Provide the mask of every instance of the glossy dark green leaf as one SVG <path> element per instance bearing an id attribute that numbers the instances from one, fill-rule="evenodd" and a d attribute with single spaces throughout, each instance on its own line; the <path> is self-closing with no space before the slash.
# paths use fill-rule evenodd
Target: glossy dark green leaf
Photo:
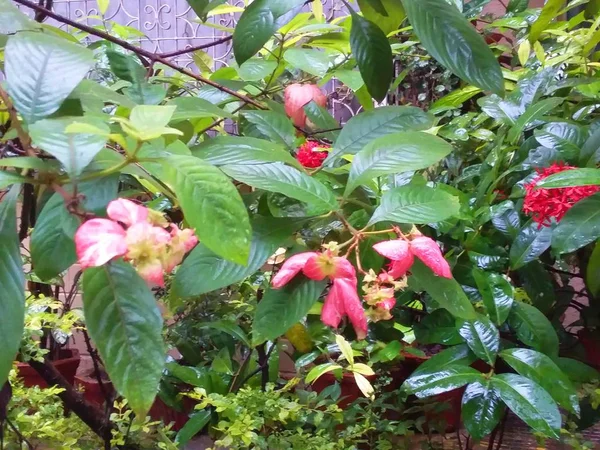
<path id="1" fill-rule="evenodd" d="M 50 33 L 43 33 L 24 31 L 10 37 L 5 49 L 5 63 L 6 87 L 16 108 L 28 125 L 57 111 L 62 103 L 88 72 L 94 63 L 93 51 Z"/>
<path id="2" fill-rule="evenodd" d="M 485 380 L 482 373 L 466 365 L 454 364 L 447 366 L 440 370 L 434 368 L 429 372 L 419 372 L 408 378 L 402 386 L 402 389 L 409 394 L 413 394 L 420 398 L 427 397 L 439 394 L 459 388 L 467 384 Z"/>
<path id="3" fill-rule="evenodd" d="M 543 313 L 548 312 L 556 302 L 556 294 L 551 274 L 540 261 L 532 261 L 521 268 L 517 270 L 518 275 L 522 282 L 523 287 L 531 300 L 533 305 Z"/>
<path id="4" fill-rule="evenodd" d="M 540 15 L 532 25 L 530 30 L 529 37 L 530 42 L 533 43 L 538 40 L 542 33 L 542 32 L 546 30 L 551 21 L 555 19 L 565 3 L 565 0 L 548 0 L 544 6 Z"/>
<path id="5" fill-rule="evenodd" d="M 320 106 L 313 101 L 311 101 L 303 107 L 308 120 L 312 123 L 312 127 L 315 131 L 322 130 L 331 130 L 317 133 L 319 137 L 328 139 L 332 141 L 336 140 L 340 132 L 337 129 L 341 128 L 338 122 L 325 107 Z"/>
<path id="6" fill-rule="evenodd" d="M 523 227 L 513 243 L 510 250 L 510 265 L 513 270 L 517 269 L 530 262 L 535 260 L 550 247 L 552 236 L 552 227 L 545 227 L 539 228 L 537 223 L 532 221 Z"/>
<path id="7" fill-rule="evenodd" d="M 521 302 L 514 302 L 508 321 L 509 326 L 516 334 L 519 340 L 525 344 L 543 353 L 552 358 L 558 356 L 558 338 L 555 329 L 548 319 L 535 307 Z"/>
<path id="8" fill-rule="evenodd" d="M 384 221 L 391 221 L 399 223 L 428 224 L 443 221 L 459 214 L 460 207 L 459 198 L 441 189 L 424 186 L 407 185 L 386 191 L 382 197 L 380 206 L 375 211 L 369 222 L 369 225 Z"/>
<path id="9" fill-rule="evenodd" d="M 375 0 L 377 4 L 372 1 L 374 0 L 358 0 L 358 3 L 363 16 L 368 20 L 380 27 L 386 36 L 392 32 L 399 29 L 401 24 L 406 16 L 403 8 L 401 2 L 392 0 Z"/>
<path id="10" fill-rule="evenodd" d="M 408 106 L 383 106 L 369 111 L 363 112 L 351 118 L 342 129 L 326 162 L 333 160 L 345 154 L 356 154 L 367 144 L 376 138 L 401 131 L 417 131 L 427 129 L 433 126 L 433 117 L 419 108 Z"/>
<path id="11" fill-rule="evenodd" d="M 580 157 L 580 147 L 584 144 L 586 136 L 586 130 L 581 126 L 568 122 L 564 122 L 554 121 L 546 124 L 540 129 L 534 131 L 535 138 L 541 146 L 556 150 L 564 160 L 575 161 Z"/>
<path id="12" fill-rule="evenodd" d="M 184 446 L 197 434 L 209 423 L 213 413 L 208 409 L 195 412 L 191 415 L 185 425 L 178 432 L 175 439 L 175 444 L 179 446 Z"/>
<path id="13" fill-rule="evenodd" d="M 75 263 L 77 259 L 75 251 L 74 232 L 80 223 L 76 216 L 72 215 L 67 211 L 64 200 L 59 194 L 54 194 L 48 201 L 40 213 L 31 237 L 31 255 L 35 272 L 38 277 L 43 280 L 49 280 L 55 277 Z"/>
<path id="14" fill-rule="evenodd" d="M 530 0 L 510 0 L 507 6 L 507 12 L 518 13 L 523 11 L 527 9 L 529 5 Z"/>
<path id="15" fill-rule="evenodd" d="M 489 379 L 484 381 L 472 383 L 467 386 L 462 398 L 461 416 L 465 427 L 469 434 L 477 441 L 490 434 L 499 422 L 505 409 L 504 405 Z"/>
<path id="16" fill-rule="evenodd" d="M 146 72 L 144 68 L 134 56 L 125 54 L 112 50 L 107 50 L 106 55 L 112 72 L 119 78 L 123 80 L 128 81 L 133 84 L 141 82 L 145 78 Z"/>
<path id="17" fill-rule="evenodd" d="M 469 346 L 476 356 L 493 366 L 500 347 L 500 340 L 499 331 L 489 318 L 479 314 L 477 318 L 465 320 L 461 319 L 457 320 L 457 328 L 459 333 Z"/>
<path id="18" fill-rule="evenodd" d="M 528 124 L 540 118 L 551 111 L 562 103 L 564 99 L 556 97 L 551 97 L 539 101 L 528 107 L 522 115 L 515 121 L 515 125 L 511 128 L 507 136 L 511 142 L 516 143 Z"/>
<path id="19" fill-rule="evenodd" d="M 462 365 L 469 366 L 478 359 L 470 349 L 467 344 L 460 344 L 447 348 L 436 354 L 421 364 L 412 374 L 433 372 L 434 371 L 443 369 L 451 365 Z"/>
<path id="20" fill-rule="evenodd" d="M 258 305 L 256 310 L 253 328 L 253 341 L 255 342 L 274 339 L 282 335 L 293 325 L 303 318 L 318 299 L 326 286 L 326 282 L 317 282 L 299 277 L 281 289 L 271 289 L 267 290 Z"/>
<path id="21" fill-rule="evenodd" d="M 501 374 L 493 376 L 490 380 L 492 388 L 509 408 L 514 413 L 526 423 L 534 430 L 541 433 L 546 436 L 558 439 L 560 434 L 561 422 L 561 417 L 557 405 L 547 392 L 536 383 L 522 376 L 514 374 Z"/>
<path id="22" fill-rule="evenodd" d="M 165 357 L 164 344 L 162 338 L 162 318 L 153 294 L 131 265 L 122 261 L 116 261 L 102 267 L 88 269 L 84 272 L 83 283 L 83 300 L 86 328 L 97 347 L 107 372 L 117 391 L 127 399 L 132 410 L 140 417 L 145 417 L 156 396 L 164 365 Z"/>
<path id="23" fill-rule="evenodd" d="M 246 266 L 234 263 L 220 257 L 206 247 L 201 243 L 188 255 L 176 273 L 173 282 L 173 295 L 184 298 L 196 296 L 218 289 L 222 288 L 242 280 L 260 269 L 275 251 L 293 232 L 300 224 L 288 219 L 266 218 L 257 218 L 252 223 L 253 233 L 249 258 Z M 198 276 L 201 272 L 202 276 Z"/>
<path id="24" fill-rule="evenodd" d="M 558 188 L 574 186 L 589 186 L 600 185 L 600 169 L 584 168 L 577 168 L 579 169 L 568 170 L 551 175 L 537 182 L 535 187 L 542 188 Z"/>
<path id="25" fill-rule="evenodd" d="M 378 101 L 382 101 L 386 97 L 393 75 L 393 68 L 392 51 L 388 39 L 382 30 L 372 22 L 357 14 L 352 13 L 352 24 L 350 34 L 350 44 L 353 55 L 356 61 L 363 79 L 371 96 Z"/>
<path id="26" fill-rule="evenodd" d="M 219 136 L 192 147 L 192 153 L 193 155 L 206 161 L 213 165 L 219 166 L 233 164 L 259 164 L 267 162 L 284 162 L 302 169 L 301 165 L 295 159 L 285 148 L 278 143 L 271 141 L 249 137 L 225 136 Z"/>
<path id="27" fill-rule="evenodd" d="M 102 119 L 91 117 L 70 117 L 68 118 L 46 119 L 38 121 L 30 126 L 29 131 L 32 140 L 35 145 L 58 159 L 70 175 L 77 176 L 89 165 L 96 155 L 106 144 L 110 130 L 107 124 Z M 74 133 L 68 132 L 70 126 L 78 126 L 78 124 L 92 127 L 102 134 L 88 133 Z"/>
<path id="28" fill-rule="evenodd" d="M 218 255 L 235 263 L 245 265 L 248 261 L 252 231 L 247 211 L 238 191 L 226 175 L 217 168 L 198 158 L 191 156 L 170 156 L 166 161 L 165 166 L 186 219 L 196 233 L 203 244 Z"/>
<path id="29" fill-rule="evenodd" d="M 2 294 L 0 301 L 0 339 L 2 343 L 0 347 L 0 386 L 5 384 L 20 346 L 23 335 L 25 306 L 25 279 L 23 271 L 23 264 L 21 259 L 20 244 L 17 228 L 17 216 L 16 207 L 20 188 L 17 184 L 8 192 L 0 202 L 0 290 Z"/>
<path id="30" fill-rule="evenodd" d="M 578 202 L 566 213 L 552 233 L 552 248 L 559 253 L 570 253 L 594 241 L 600 237 L 600 193 L 597 193 Z"/>
<path id="31" fill-rule="evenodd" d="M 473 269 L 473 276 L 476 282 L 478 289 L 482 296 L 484 304 L 490 317 L 496 325 L 501 326 L 506 320 L 511 310 L 514 298 L 514 290 L 510 282 L 501 275 L 496 273 L 485 272 L 478 269 Z"/>
<path id="32" fill-rule="evenodd" d="M 437 163 L 452 151 L 452 146 L 445 141 L 433 135 L 421 132 L 407 131 L 382 136 L 370 142 L 354 157 L 346 189 L 345 196 L 349 195 L 358 186 L 379 176 L 423 169 Z"/>
<path id="33" fill-rule="evenodd" d="M 315 178 L 292 167 L 287 166 L 281 163 L 267 163 L 269 164 L 245 165 L 232 165 L 222 166 L 222 170 L 233 179 L 256 188 L 279 193 L 306 203 L 308 207 L 307 215 L 316 215 L 340 209 L 335 196 L 330 189 Z"/>
<path id="34" fill-rule="evenodd" d="M 500 354 L 501 358 L 505 361 L 515 370 L 521 375 L 534 381 L 547 391 L 554 400 L 562 407 L 579 416 L 580 409 L 577 392 L 569 379 L 553 361 L 547 356 L 534 350 L 520 348 L 504 349 Z"/>
<path id="35" fill-rule="evenodd" d="M 250 347 L 250 342 L 249 342 L 247 334 L 243 331 L 241 327 L 234 322 L 226 320 L 218 320 L 220 321 L 207 322 L 196 325 L 197 329 L 212 329 L 216 330 L 221 331 L 228 334 L 248 347 Z"/>
<path id="36" fill-rule="evenodd" d="M 416 280 L 418 285 L 423 287 L 428 294 L 443 308 L 447 310 L 456 317 L 467 319 L 473 319 L 477 317 L 474 308 L 464 292 L 458 283 L 455 279 L 449 279 L 436 276 L 430 269 L 416 258 L 411 270 L 412 275 Z"/>
<path id="37" fill-rule="evenodd" d="M 287 13 L 300 6 L 305 2 L 302 0 L 257 0 L 247 6 L 239 19 L 233 35 L 233 49 L 236 62 L 240 65 L 253 56 L 261 49 L 280 27 L 284 25 L 293 17 Z"/>
<path id="38" fill-rule="evenodd" d="M 433 57 L 452 72 L 471 84 L 502 96 L 504 92 L 504 82 L 500 67 L 495 55 L 489 48 L 482 37 L 461 13 L 457 8 L 443 0 L 402 0 L 406 12 L 416 34 L 424 46 Z"/>
<path id="39" fill-rule="evenodd" d="M 577 360 L 563 357 L 558 357 L 554 361 L 559 368 L 572 382 L 579 383 L 591 383 L 600 380 L 600 373 L 595 369 Z"/>
<path id="40" fill-rule="evenodd" d="M 581 149 L 579 161 L 579 165 L 583 167 L 595 167 L 600 160 L 600 128 L 596 128 L 589 136 L 584 144 Z"/>
<path id="41" fill-rule="evenodd" d="M 588 263 L 586 270 L 586 276 L 585 280 L 587 287 L 592 295 L 597 295 L 600 291 L 600 242 L 597 242 L 594 247 L 592 253 L 589 258 Z"/>
<path id="42" fill-rule="evenodd" d="M 414 325 L 414 332 L 418 343 L 425 344 L 434 344 L 453 345 L 462 343 L 463 341 L 457 330 L 454 317 L 446 309 L 438 309 L 423 317 L 420 322 Z"/>
<path id="43" fill-rule="evenodd" d="M 290 119 L 283 114 L 275 111 L 257 111 L 248 111 L 243 114 L 244 118 L 258 129 L 259 132 L 272 142 L 287 148 L 291 150 L 295 150 L 295 129 Z"/>

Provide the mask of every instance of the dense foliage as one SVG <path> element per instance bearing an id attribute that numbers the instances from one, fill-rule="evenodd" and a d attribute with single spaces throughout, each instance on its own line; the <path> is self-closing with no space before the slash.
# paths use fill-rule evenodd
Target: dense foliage
<path id="1" fill-rule="evenodd" d="M 159 430 L 161 449 L 183 444 L 205 427 L 224 445 L 239 448 L 394 448 L 410 433 L 446 429 L 448 419 L 461 417 L 470 446 L 503 428 L 509 409 L 543 438 L 571 438 L 595 421 L 598 398 L 596 365 L 600 333 L 600 181 L 599 60 L 600 24 L 597 1 L 548 0 L 543 8 L 528 8 L 528 1 L 510 0 L 503 16 L 481 13 L 490 0 L 364 0 L 346 4 L 348 14 L 326 21 L 320 0 L 255 0 L 242 9 L 218 1 L 188 1 L 202 23 L 210 16 L 242 12 L 235 29 L 219 27 L 232 41 L 234 60 L 215 71 L 205 46 L 159 55 L 137 46 L 138 31 L 105 19 L 109 1 L 98 1 L 97 28 L 73 22 L 29 0 L 0 0 L 0 45 L 2 52 L 0 183 L 0 382 L 5 383 L 16 357 L 31 364 L 71 409 L 109 446 L 144 445 L 135 438 L 156 399 L 191 416 L 172 444 L 169 431 Z M 52 369 L 52 349 L 65 343 L 73 327 L 85 327 L 100 357 L 92 351 L 97 377 L 104 370 L 122 400 L 107 395 L 105 412 L 88 403 Z M 350 91 L 363 110 L 342 126 L 330 113 L 323 87 L 333 83 Z M 279 361 L 291 357 L 298 371 L 282 383 Z M 194 71 L 178 66 L 173 57 L 192 52 Z M 77 287 L 83 292 L 83 315 L 72 309 Z M 65 273 L 80 272 L 70 293 L 65 291 Z M 455 403 L 461 408 L 448 415 L 434 408 Z M 21 13 L 14 4 L 36 11 L 36 21 Z M 42 21 L 47 17 L 69 26 L 65 31 Z M 168 349 L 178 349 L 180 360 L 165 356 Z M 355 386 L 359 400 L 343 398 Z"/>

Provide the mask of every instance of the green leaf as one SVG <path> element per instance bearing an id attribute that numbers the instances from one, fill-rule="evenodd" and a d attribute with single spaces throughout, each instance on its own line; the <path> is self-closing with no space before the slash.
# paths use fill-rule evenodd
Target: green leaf
<path id="1" fill-rule="evenodd" d="M 585 281 L 588 289 L 592 295 L 596 296 L 600 291 L 600 242 L 597 242 L 594 247 L 592 253 L 589 258 L 588 263 L 586 270 L 586 276 Z"/>
<path id="2" fill-rule="evenodd" d="M 313 75 L 322 77 L 326 74 L 329 67 L 329 58 L 325 52 L 316 49 L 300 48 L 289 48 L 284 54 L 284 58 L 291 66 Z"/>
<path id="3" fill-rule="evenodd" d="M 393 63 L 391 47 L 386 36 L 380 28 L 370 21 L 358 15 L 351 10 L 352 16 L 352 22 L 350 34 L 350 44 L 353 56 L 356 60 L 360 73 L 371 96 L 378 101 L 382 101 L 386 97 L 393 75 Z"/>
<path id="4" fill-rule="evenodd" d="M 240 78 L 246 81 L 259 81 L 267 77 L 275 70 L 276 70 L 278 65 L 276 61 L 269 60 L 265 60 L 258 58 L 251 58 L 239 66 L 238 71 Z"/>
<path id="5" fill-rule="evenodd" d="M 252 231 L 247 211 L 238 191 L 228 178 L 217 168 L 198 158 L 191 156 L 171 156 L 165 160 L 165 167 L 173 186 L 186 220 L 194 228 L 201 242 L 207 247 L 218 255 L 233 262 L 245 265 L 249 258 L 251 235 Z"/>
<path id="6" fill-rule="evenodd" d="M 67 117 L 69 118 L 47 119 L 41 120 L 31 125 L 29 131 L 32 140 L 35 145 L 57 158 L 71 176 L 77 177 L 86 168 L 96 155 L 106 144 L 110 130 L 108 126 L 103 120 L 93 117 Z M 70 133 L 66 131 L 69 126 L 77 123 L 88 125 L 102 131 L 105 135 L 85 133 Z"/>
<path id="7" fill-rule="evenodd" d="M 302 0 L 256 0 L 246 7 L 238 22 L 233 35 L 233 49 L 236 62 L 240 65 L 257 53 L 268 41 L 279 28 L 287 23 L 293 17 L 287 13 L 300 6 L 305 2 Z"/>
<path id="8" fill-rule="evenodd" d="M 419 322 L 414 325 L 414 331 L 417 341 L 422 344 L 432 344 L 453 345 L 462 343 L 463 341 L 457 330 L 454 317 L 446 309 L 438 309 L 424 316 Z"/>
<path id="9" fill-rule="evenodd" d="M 307 375 L 305 379 L 305 383 L 311 383 L 315 381 L 324 374 L 332 371 L 342 369 L 340 365 L 333 363 L 326 363 L 313 367 Z"/>
<path id="10" fill-rule="evenodd" d="M 595 369 L 577 360 L 563 357 L 559 357 L 554 360 L 556 364 L 562 372 L 568 376 L 568 378 L 574 382 L 581 383 L 589 383 L 600 380 L 600 373 Z"/>
<path id="11" fill-rule="evenodd" d="M 439 62 L 455 74 L 466 81 L 484 90 L 490 91 L 502 96 L 504 92 L 504 82 L 500 66 L 494 54 L 489 48 L 482 37 L 461 13 L 457 8 L 449 4 L 444 0 L 401 0 L 415 33 L 429 53 Z"/>
<path id="12" fill-rule="evenodd" d="M 197 157 L 217 166 L 230 165 L 234 164 L 239 165 L 243 164 L 248 165 L 259 164 L 267 162 L 283 162 L 297 167 L 302 168 L 298 161 L 278 144 L 265 140 L 250 137 L 220 136 L 208 140 L 192 148 L 192 154 Z"/>
<path id="13" fill-rule="evenodd" d="M 565 100 L 562 98 L 553 97 L 544 99 L 528 107 L 525 111 L 516 121 L 514 126 L 510 130 L 507 136 L 510 142 L 516 143 L 527 125 L 543 116 L 561 104 Z"/>
<path id="14" fill-rule="evenodd" d="M 353 159 L 348 182 L 344 195 L 348 196 L 356 187 L 379 176 L 423 169 L 437 163 L 452 151 L 452 146 L 442 139 L 426 133 L 411 131 L 401 132 L 379 137 L 367 144 Z"/>
<path id="15" fill-rule="evenodd" d="M 475 86 L 465 86 L 465 87 L 452 91 L 447 95 L 435 101 L 430 108 L 430 112 L 444 111 L 450 109 L 454 109 L 460 107 L 465 102 L 481 92 L 481 89 Z"/>
<path id="16" fill-rule="evenodd" d="M 529 35 L 529 40 L 532 44 L 538 40 L 541 35 L 547 28 L 551 21 L 557 17 L 565 2 L 565 0 L 548 0 L 544 6 L 539 17 L 537 19 L 532 25 Z"/>
<path id="17" fill-rule="evenodd" d="M 489 315 L 495 324 L 499 326 L 505 322 L 511 310 L 514 298 L 514 291 L 512 286 L 509 281 L 500 274 L 485 272 L 475 268 L 472 273 L 478 289 L 482 296 L 484 304 Z"/>
<path id="18" fill-rule="evenodd" d="M 568 170 L 551 175 L 536 182 L 536 188 L 558 188 L 576 186 L 589 186 L 600 185 L 600 169 L 584 168 L 577 168 L 579 169 Z"/>
<path id="19" fill-rule="evenodd" d="M 489 379 L 484 381 L 472 383 L 468 385 L 463 395 L 462 400 L 461 414 L 464 426 L 474 440 L 479 441 L 492 432 L 499 422 L 505 409 L 503 404 L 498 394 Z"/>
<path id="20" fill-rule="evenodd" d="M 336 140 L 339 133 L 335 128 L 340 128 L 338 121 L 333 117 L 327 109 L 318 105 L 313 101 L 311 101 L 303 107 L 303 108 L 308 119 L 316 130 L 336 130 L 318 133 L 319 137 L 325 138 L 333 141 Z"/>
<path id="21" fill-rule="evenodd" d="M 209 102 L 209 101 L 196 97 L 178 97 L 168 101 L 166 105 L 173 105 L 177 107 L 171 118 L 171 123 L 176 123 L 185 120 L 194 120 L 194 119 L 218 117 L 223 118 L 232 118 L 231 114 Z"/>
<path id="22" fill-rule="evenodd" d="M 308 204 L 308 215 L 316 215 L 340 209 L 333 192 L 319 181 L 292 167 L 286 166 L 281 163 L 268 163 L 270 164 L 244 165 L 232 165 L 222 166 L 222 170 L 229 176 L 238 181 L 253 187 L 279 193 L 304 202 Z"/>
<path id="23" fill-rule="evenodd" d="M 79 219 L 67 211 L 64 200 L 59 194 L 54 194 L 47 202 L 37 219 L 35 227 L 31 237 L 31 255 L 35 273 L 42 280 L 49 280 L 57 276 L 77 261 L 74 240 L 74 232 L 79 225 Z"/>
<path id="24" fill-rule="evenodd" d="M 511 269 L 515 270 L 536 259 L 550 247 L 553 232 L 551 227 L 543 227 L 540 229 L 537 223 L 531 221 L 522 228 L 512 245 L 509 253 Z"/>
<path id="25" fill-rule="evenodd" d="M 514 302 L 511 312 L 508 318 L 508 323 L 510 327 L 516 334 L 519 340 L 525 344 L 543 353 L 554 359 L 558 354 L 558 338 L 555 329 L 548 319 L 535 307 L 521 302 Z"/>
<path id="26" fill-rule="evenodd" d="M 92 80 L 88 79 L 84 79 L 78 84 L 69 97 L 70 98 L 76 98 L 80 100 L 85 111 L 91 110 L 95 109 L 86 107 L 86 105 L 92 104 L 94 105 L 107 103 L 121 105 L 130 110 L 137 105 L 130 98 Z"/>
<path id="27" fill-rule="evenodd" d="M 569 379 L 549 357 L 534 350 L 519 348 L 505 349 L 500 354 L 501 358 L 509 364 L 517 373 L 534 381 L 547 391 L 551 396 L 559 405 L 573 413 L 579 415 L 580 411 L 578 395 L 575 389 Z"/>
<path id="28" fill-rule="evenodd" d="M 533 305 L 543 313 L 547 313 L 552 307 L 556 301 L 556 295 L 554 289 L 553 280 L 549 271 L 548 271 L 539 260 L 533 261 L 520 268 L 517 272 L 522 282 L 523 286 Z"/>
<path id="29" fill-rule="evenodd" d="M 83 300 L 86 328 L 97 347 L 107 372 L 117 391 L 125 397 L 138 417 L 145 417 L 156 396 L 164 365 L 165 357 L 164 344 L 162 338 L 162 318 L 153 294 L 131 265 L 122 261 L 117 261 L 101 267 L 86 269 L 83 278 Z"/>
<path id="30" fill-rule="evenodd" d="M 269 140 L 281 146 L 286 147 L 290 150 L 295 150 L 295 129 L 290 119 L 283 114 L 275 111 L 257 111 L 247 111 L 243 113 L 244 118 L 249 122 L 255 126 L 257 130 Z"/>
<path id="31" fill-rule="evenodd" d="M 377 0 L 381 6 L 377 7 L 369 0 L 358 0 L 358 3 L 363 16 L 368 20 L 378 26 L 386 36 L 399 29 L 406 16 L 404 9 L 399 1 L 389 0 Z"/>
<path id="32" fill-rule="evenodd" d="M 590 135 L 585 142 L 581 148 L 579 159 L 579 165 L 583 167 L 595 167 L 600 158 L 600 128 L 596 128 Z"/>
<path id="33" fill-rule="evenodd" d="M 164 134 L 176 134 L 173 129 L 166 128 L 174 113 L 176 106 L 170 105 L 139 105 L 132 109 L 129 120 L 131 124 L 134 128 L 140 139 L 147 140 L 155 139 L 160 137 Z"/>
<path id="34" fill-rule="evenodd" d="M 530 0 L 510 0 L 507 6 L 507 12 L 516 13 L 522 12 L 526 10 L 529 6 Z"/>
<path id="35" fill-rule="evenodd" d="M 421 364 L 413 373 L 414 374 L 431 372 L 443 369 L 451 365 L 463 365 L 468 366 L 477 360 L 477 358 L 466 344 L 460 344 L 447 348 L 436 354 Z"/>
<path id="36" fill-rule="evenodd" d="M 197 324 L 195 328 L 202 329 L 215 329 L 223 332 L 228 334 L 234 338 L 238 340 L 247 347 L 251 347 L 250 343 L 246 334 L 235 322 L 222 320 L 220 321 L 208 322 Z"/>
<path id="37" fill-rule="evenodd" d="M 530 426 L 533 430 L 541 433 L 546 436 L 558 439 L 560 435 L 561 421 L 560 413 L 556 404 L 547 392 L 534 382 L 522 376 L 514 374 L 501 374 L 493 376 L 490 380 L 492 388 L 507 406 L 521 419 Z"/>
<path id="38" fill-rule="evenodd" d="M 107 50 L 106 54 L 111 70 L 117 77 L 133 84 L 137 84 L 142 83 L 146 75 L 146 69 L 139 63 L 135 57 L 112 50 Z"/>
<path id="39" fill-rule="evenodd" d="M 578 202 L 566 213 L 552 233 L 552 248 L 559 253 L 570 253 L 594 241 L 600 237 L 600 193 L 597 193 Z"/>
<path id="40" fill-rule="evenodd" d="M 29 30 L 42 27 L 40 24 L 32 20 L 24 14 L 9 0 L 0 0 L 0 35 L 9 35 L 24 30 Z"/>
<path id="41" fill-rule="evenodd" d="M 264 218 L 257 218 L 252 223 L 253 234 L 248 262 L 245 266 L 228 261 L 220 257 L 206 247 L 201 243 L 193 249 L 176 272 L 173 284 L 173 292 L 175 296 L 186 298 L 196 296 L 237 283 L 261 268 L 268 259 L 295 230 L 299 225 L 295 222 L 288 219 Z M 197 276 L 199 273 L 205 274 L 201 277 Z"/>
<path id="42" fill-rule="evenodd" d="M 368 224 L 370 225 L 383 221 L 391 221 L 399 223 L 425 224 L 439 222 L 459 214 L 460 204 L 458 198 L 443 190 L 425 186 L 405 185 L 385 192 L 382 197 L 380 206 L 376 209 Z"/>
<path id="43" fill-rule="evenodd" d="M 460 334 L 467 343 L 475 355 L 492 366 L 495 364 L 496 357 L 500 347 L 500 338 L 499 331 L 489 318 L 479 314 L 476 319 L 463 320 L 459 319 L 457 322 L 457 327 Z"/>
<path id="44" fill-rule="evenodd" d="M 20 189 L 20 186 L 14 186 L 3 198 L 0 202 L 0 291 L 2 295 L 0 302 L 0 346 L 0 385 L 4 385 L 18 352 L 23 334 L 25 307 L 25 279 L 23 271 L 23 264 L 21 259 L 20 244 L 17 228 L 17 217 L 16 206 Z"/>
<path id="45" fill-rule="evenodd" d="M 17 173 L 13 172 L 9 172 L 0 170 L 0 191 L 11 185 L 16 183 L 33 182 L 34 180 L 29 179 Z M 4 160 L 0 162 L 0 163 L 4 164 Z"/>
<path id="46" fill-rule="evenodd" d="M 482 373 L 468 366 L 455 364 L 446 367 L 440 370 L 436 368 L 429 372 L 418 372 L 406 380 L 401 389 L 409 394 L 413 394 L 420 398 L 436 395 L 459 388 L 467 384 L 485 380 Z"/>
<path id="47" fill-rule="evenodd" d="M 5 49 L 5 62 L 6 86 L 16 108 L 26 122 L 30 124 L 57 111 L 62 103 L 88 72 L 94 63 L 93 52 L 86 48 L 50 34 L 24 31 L 10 37 Z"/>
<path id="48" fill-rule="evenodd" d="M 418 285 L 423 287 L 428 294 L 443 308 L 447 310 L 456 317 L 466 319 L 473 319 L 477 317 L 474 308 L 464 292 L 456 280 L 435 276 L 431 270 L 420 261 L 416 259 L 411 269 L 412 276 L 416 279 Z"/>
<path id="49" fill-rule="evenodd" d="M 205 409 L 192 414 L 189 419 L 185 424 L 178 432 L 175 439 L 175 444 L 181 448 L 184 446 L 197 434 L 209 423 L 212 416 L 212 413 L 210 409 Z"/>
<path id="50" fill-rule="evenodd" d="M 282 335 L 292 326 L 305 316 L 313 305 L 318 300 L 326 285 L 325 281 L 317 282 L 299 277 L 281 289 L 268 289 L 258 304 L 255 315 L 253 329 L 253 341 L 266 340 L 273 340 Z"/>
<path id="51" fill-rule="evenodd" d="M 349 120 L 340 133 L 327 160 L 327 162 L 346 154 L 352 155 L 357 153 L 370 142 L 379 137 L 401 131 L 407 131 L 412 130 L 417 131 L 427 129 L 433 126 L 433 117 L 419 108 L 408 106 L 385 106 L 361 113 Z"/>

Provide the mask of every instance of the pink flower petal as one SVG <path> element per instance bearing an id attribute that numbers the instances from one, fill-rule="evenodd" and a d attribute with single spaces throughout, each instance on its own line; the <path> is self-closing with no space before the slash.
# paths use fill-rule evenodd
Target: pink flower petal
<path id="1" fill-rule="evenodd" d="M 394 307 L 396 303 L 396 299 L 394 297 L 390 297 L 376 304 L 378 305 L 375 305 L 379 308 L 386 309 L 384 310 L 390 311 Z"/>
<path id="2" fill-rule="evenodd" d="M 334 257 L 334 263 L 336 268 L 335 272 L 331 277 L 332 279 L 337 278 L 356 279 L 356 273 L 355 269 L 351 263 L 347 259 L 343 257 Z"/>
<path id="3" fill-rule="evenodd" d="M 131 226 L 137 223 L 146 222 L 148 217 L 148 209 L 129 200 L 120 198 L 109 203 L 107 210 L 108 217 L 113 220 L 121 222 L 126 226 Z"/>
<path id="4" fill-rule="evenodd" d="M 329 275 L 328 274 L 325 269 L 332 269 L 331 263 L 331 259 L 322 253 L 320 254 L 316 254 L 312 257 L 308 259 L 302 269 L 304 275 L 313 280 L 322 280 Z"/>
<path id="5" fill-rule="evenodd" d="M 390 265 L 388 273 L 395 279 L 399 278 L 405 275 L 410 268 L 414 262 L 414 258 L 411 252 L 407 257 L 402 260 L 394 260 Z"/>
<path id="6" fill-rule="evenodd" d="M 150 251 L 160 252 L 166 248 L 166 245 L 170 243 L 172 238 L 170 233 L 162 228 L 154 226 L 147 222 L 139 222 L 128 228 L 126 234 L 126 239 L 130 252 L 134 252 L 138 250 L 148 253 Z"/>
<path id="7" fill-rule="evenodd" d="M 408 241 L 401 239 L 383 241 L 373 245 L 373 249 L 378 253 L 383 256 L 391 260 L 402 260 L 410 254 L 410 250 Z"/>
<path id="8" fill-rule="evenodd" d="M 272 286 L 277 289 L 284 286 L 301 271 L 309 259 L 318 255 L 316 252 L 304 252 L 292 256 L 285 261 L 281 268 L 272 280 Z"/>
<path id="9" fill-rule="evenodd" d="M 447 278 L 452 278 L 451 270 L 440 249 L 436 242 L 430 238 L 424 236 L 420 236 L 410 241 L 411 252 L 433 271 L 436 275 Z"/>
<path id="10" fill-rule="evenodd" d="M 126 234 L 125 230 L 117 223 L 111 220 L 98 218 L 87 221 L 80 226 L 75 235 L 76 252 L 79 263 L 83 269 L 90 267 L 96 267 L 104 264 L 117 257 L 125 255 L 127 251 Z"/>
<path id="11" fill-rule="evenodd" d="M 343 295 L 341 291 L 341 284 L 334 283 L 331 287 L 327 296 L 325 299 L 321 314 L 321 321 L 327 326 L 337 329 L 345 313 Z"/>
<path id="12" fill-rule="evenodd" d="M 147 283 L 151 287 L 155 286 L 164 287 L 165 285 L 164 280 L 163 267 L 160 259 L 156 258 L 155 259 L 147 260 L 142 263 L 137 265 L 136 269 L 138 273 Z"/>
<path id="13" fill-rule="evenodd" d="M 340 278 L 333 280 L 333 287 L 335 288 L 337 296 L 341 296 L 344 307 L 344 311 L 352 324 L 358 339 L 360 340 L 365 338 L 367 333 L 367 320 L 363 306 L 357 292 L 357 282 L 356 278 L 353 279 Z"/>

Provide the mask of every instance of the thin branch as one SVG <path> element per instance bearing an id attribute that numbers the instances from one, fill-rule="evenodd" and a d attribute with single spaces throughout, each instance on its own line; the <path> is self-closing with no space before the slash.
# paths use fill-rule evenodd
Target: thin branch
<path id="1" fill-rule="evenodd" d="M 547 264 L 544 264 L 547 270 L 556 273 L 571 276 L 571 277 L 584 278 L 583 276 L 579 274 L 557 269 Z"/>
<path id="2" fill-rule="evenodd" d="M 170 58 L 182 55 L 188 53 L 208 48 L 222 44 L 232 40 L 232 35 L 207 43 L 200 45 L 194 46 L 179 50 L 176 51 L 161 53 L 157 55 L 163 58 Z"/>
<path id="3" fill-rule="evenodd" d="M 74 21 L 70 19 L 48 10 L 28 0 L 14 0 L 14 2 L 20 4 L 36 11 L 41 12 L 61 23 L 65 24 L 86 32 L 90 34 L 104 39 L 120 46 L 123 48 L 142 56 L 148 59 L 152 62 L 158 62 L 174 70 L 231 95 L 259 109 L 266 109 L 263 105 L 244 95 L 213 81 L 196 74 L 189 70 L 181 67 L 162 56 L 135 46 L 123 40 L 97 29 Z"/>

